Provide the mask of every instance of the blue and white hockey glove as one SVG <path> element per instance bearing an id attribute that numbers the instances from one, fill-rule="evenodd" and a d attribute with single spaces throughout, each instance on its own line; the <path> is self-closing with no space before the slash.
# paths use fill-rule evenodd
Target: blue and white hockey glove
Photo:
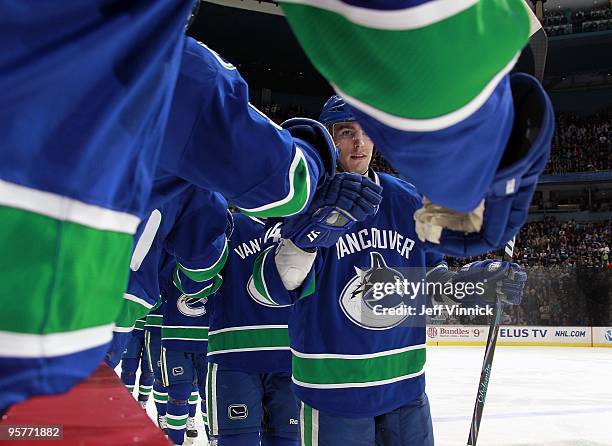
<path id="1" fill-rule="evenodd" d="M 453 300 L 464 305 L 472 305 L 480 303 L 493 303 L 498 299 L 507 304 L 516 305 L 520 304 L 525 283 L 527 279 L 527 275 L 517 263 L 495 260 L 485 260 L 470 263 L 463 266 L 460 271 L 451 278 L 455 291 L 454 295 L 449 297 Z M 473 284 L 468 289 L 467 284 Z"/>
<path id="2" fill-rule="evenodd" d="M 533 77 L 523 73 L 511 74 L 510 79 L 514 105 L 514 123 L 512 132 L 492 183 L 479 207 L 469 213 L 461 213 L 439 206 L 424 199 L 424 207 L 415 212 L 416 230 L 419 238 L 426 243 L 427 248 L 457 257 L 476 255 L 499 248 L 517 233 L 526 220 L 529 206 L 537 184 L 538 177 L 543 171 L 549 157 L 550 147 L 554 129 L 554 115 L 551 103 L 539 82 Z"/>
<path id="3" fill-rule="evenodd" d="M 340 173 L 324 183 L 317 191 L 306 213 L 285 218 L 281 230 L 282 239 L 289 239 L 298 247 L 304 250 L 313 250 L 318 247 L 331 247 L 356 222 L 365 220 L 369 216 L 375 215 L 382 198 L 381 194 L 382 188 L 367 177 L 352 173 Z"/>

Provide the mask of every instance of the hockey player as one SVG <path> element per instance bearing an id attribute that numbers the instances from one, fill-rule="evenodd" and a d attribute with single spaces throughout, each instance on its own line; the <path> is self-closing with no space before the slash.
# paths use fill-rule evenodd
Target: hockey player
<path id="1" fill-rule="evenodd" d="M 278 244 L 265 248 L 255 262 L 253 282 L 261 300 L 272 305 L 293 305 L 289 320 L 289 335 L 292 354 L 292 378 L 296 395 L 302 401 L 300 419 L 303 445 L 356 445 L 415 446 L 433 445 L 433 433 L 424 377 L 425 353 L 425 297 L 422 293 L 410 296 L 401 291 L 388 291 L 381 296 L 373 294 L 376 284 L 391 285 L 408 281 L 418 283 L 425 278 L 425 265 L 433 267 L 434 275 L 452 283 L 484 281 L 508 301 L 518 304 L 526 278 L 517 265 L 481 263 L 469 265 L 460 274 L 448 272 L 440 254 L 427 254 L 417 236 L 414 222 L 410 217 L 421 205 L 420 197 L 412 185 L 388 175 L 375 173 L 368 165 L 374 146 L 339 97 L 325 105 L 320 120 L 330 128 L 340 152 L 339 163 L 343 169 L 365 174 L 374 179 L 383 187 L 383 200 L 377 214 L 357 224 L 340 237 L 333 248 L 322 248 L 295 229 L 304 216 L 285 218 L 282 228 L 283 240 Z M 413 317 L 406 307 L 418 310 Z M 290 268 L 285 258 L 292 258 Z"/>
<path id="2" fill-rule="evenodd" d="M 0 90 L 0 118 L 3 134 L 0 156 L 0 243 L 7 254 L 0 266 L 3 282 L 14 295 L 29 295 L 28 301 L 5 306 L 0 325 L 4 346 L 0 353 L 0 410 L 31 395 L 63 392 L 90 372 L 108 347 L 111 324 L 118 311 L 118 299 L 124 289 L 132 237 L 145 211 L 158 152 L 168 115 L 184 43 L 183 29 L 193 1 L 171 0 L 129 3 L 119 0 L 65 0 L 61 6 L 1 0 L 0 11 L 4 26 L 0 27 Z M 498 124 L 507 137 L 511 115 L 506 82 L 495 88 L 504 67 L 511 64 L 513 55 L 526 41 L 528 21 L 520 3 L 479 0 L 441 14 L 432 2 L 412 5 L 335 1 L 340 10 L 360 5 L 358 19 L 402 32 L 401 55 L 414 54 L 405 50 L 406 42 L 418 42 L 426 52 L 436 55 L 438 35 L 446 35 L 454 45 L 469 47 L 477 59 L 439 64 L 447 57 L 424 57 L 401 77 L 393 69 L 403 64 L 363 64 L 388 71 L 400 91 L 428 91 L 425 103 L 435 105 L 442 122 L 470 121 L 466 125 L 456 124 L 452 130 L 472 135 L 461 138 L 420 125 L 414 132 L 423 145 L 436 145 L 442 132 L 445 139 L 465 142 L 452 146 L 459 152 L 482 146 L 466 140 L 483 141 L 483 133 L 473 121 Z M 290 214 L 310 199 L 307 181 L 292 181 L 303 188 L 254 189 L 257 197 L 237 196 L 235 203 L 254 212 Z M 284 144 L 265 146 L 275 155 L 249 161 L 251 169 L 270 179 L 304 178 L 293 142 L 283 137 Z M 206 146 L 207 160 L 199 164 L 191 157 L 187 162 L 220 173 L 245 159 L 234 154 L 253 153 L 231 128 L 220 126 L 215 129 L 224 136 L 222 145 Z M 428 195 L 434 202 L 465 212 L 490 185 L 485 181 L 477 181 L 471 194 L 457 194 L 455 185 L 474 174 L 473 169 L 455 169 L 456 182 L 436 182 Z M 230 106 L 231 118 L 220 120 L 217 107 L 227 107 L 226 98 L 247 102 L 240 89 L 228 88 L 201 105 L 201 116 L 210 116 L 215 124 L 244 123 Z M 425 183 L 437 163 L 449 164 L 442 156 L 425 166 L 412 159 L 407 162 L 400 157 L 392 161 L 400 171 Z M 335 49 L 328 54 L 348 53 L 335 33 L 354 32 L 354 13 L 341 26 L 329 26 L 329 20 L 316 21 Z M 493 171 L 506 143 L 503 136 L 486 141 L 491 155 L 482 172 Z M 402 96 L 397 107 L 382 107 L 383 112 L 397 113 L 410 120 L 422 101 L 413 104 Z M 289 18 L 306 49 L 311 30 L 297 28 L 295 19 L 308 7 L 286 5 Z M 541 169 L 530 152 L 513 180 L 516 187 L 525 171 L 535 178 Z M 396 39 L 388 39 L 381 50 L 370 48 L 361 54 L 396 60 L 388 54 L 396 49 Z M 360 72 L 351 77 L 379 98 L 379 76 L 372 82 Z M 340 87 L 359 97 L 314 56 L 319 69 Z M 487 240 L 519 224 L 521 218 L 490 228 Z M 382 148 L 384 137 L 397 133 L 389 126 L 371 134 Z M 210 185 L 216 191 L 231 187 L 216 175 Z M 249 185 L 237 184 L 228 197 L 250 189 Z M 453 83 L 440 84 L 438 74 L 455 76 Z M 303 153 L 309 168 L 322 162 Z M 465 26 L 447 27 L 456 15 Z M 515 194 L 528 203 L 529 188 Z M 444 67 L 469 67 L 449 73 Z M 416 29 L 418 38 L 403 38 Z M 396 16 L 418 21 L 396 22 Z M 484 102 L 484 112 L 473 111 Z M 484 6 L 488 20 L 481 20 Z M 261 161 L 259 170 L 251 163 Z M 317 172 L 307 173 L 318 180 Z"/>
<path id="3" fill-rule="evenodd" d="M 190 403 L 200 395 L 202 401 L 201 410 L 206 421 L 205 391 L 207 366 L 206 359 L 209 314 L 206 307 L 208 297 L 191 296 L 184 294 L 174 287 L 170 287 L 166 296 L 166 305 L 164 311 L 161 340 L 162 344 L 161 357 L 162 379 L 168 393 L 166 420 L 169 439 L 176 445 L 182 445 L 185 439 L 185 434 L 188 428 L 190 437 L 197 436 L 197 431 L 193 422 L 196 406 Z M 194 387 L 198 389 L 198 394 L 193 392 Z"/>
<path id="4" fill-rule="evenodd" d="M 338 0 L 329 1 L 287 0 L 281 6 L 296 36 L 313 63 L 351 107 L 353 113 L 385 158 L 425 196 L 423 209 L 415 216 L 419 238 L 444 253 L 460 256 L 478 254 L 501 246 L 515 234 L 526 220 L 528 207 L 538 179 L 548 159 L 554 124 L 551 102 L 537 80 L 527 75 L 509 75 L 530 35 L 542 28 L 524 0 L 459 2 L 417 1 L 396 1 Z"/>
<path id="5" fill-rule="evenodd" d="M 250 278 L 256 256 L 264 243 L 280 238 L 280 223 L 272 226 L 264 233 L 264 222 L 238 213 L 235 217 L 235 228 L 232 238 L 232 246 L 224 272 L 226 279 L 223 285 L 210 301 L 212 305 L 211 326 L 209 333 L 209 371 L 206 391 L 210 431 L 219 446 L 256 446 L 260 444 L 267 446 L 289 446 L 298 444 L 298 405 L 290 389 L 290 358 L 287 330 L 288 308 L 276 308 L 260 298 Z M 325 221 L 334 221 L 346 215 L 357 221 L 375 213 L 380 199 L 379 188 L 370 180 L 340 173 L 330 181 L 329 187 L 317 192 L 311 206 L 328 203 L 333 206 L 336 217 Z M 304 229 L 304 233 L 316 239 L 321 224 L 319 219 L 313 217 L 314 224 Z M 324 206 L 306 214 L 317 216 L 326 210 Z"/>
<path id="6" fill-rule="evenodd" d="M 151 393 L 153 386 L 154 377 L 153 372 L 148 362 L 144 338 L 144 326 L 147 318 L 142 318 L 137 320 L 127 344 L 127 347 L 121 359 L 121 380 L 131 394 L 136 384 L 136 373 L 140 366 L 140 373 L 138 385 L 138 394 L 137 399 L 142 408 L 145 409 Z"/>
<path id="7" fill-rule="evenodd" d="M 263 446 L 289 446 L 298 444 L 299 428 L 298 424 L 299 412 L 298 403 L 290 388 L 290 355 L 287 328 L 289 308 L 277 308 L 256 299 L 256 295 L 247 293 L 253 284 L 249 282 L 255 258 L 265 243 L 280 236 L 279 224 L 264 232 L 264 221 L 236 212 L 228 260 L 223 272 L 225 279 L 220 289 L 209 301 L 210 315 L 208 339 L 208 356 L 207 411 L 209 415 L 209 431 L 219 446 Z"/>
<path id="8" fill-rule="evenodd" d="M 149 205 L 149 212 L 159 209 L 169 200 L 173 200 L 186 189 L 193 188 L 221 191 L 234 202 L 242 206 L 242 211 L 254 215 L 271 215 L 300 213 L 307 206 L 318 183 L 331 175 L 335 168 L 332 164 L 333 143 L 325 129 L 315 121 L 307 119 L 293 119 L 284 124 L 285 129 L 275 124 L 248 103 L 248 88 L 236 69 L 213 51 L 194 39 L 187 38 L 167 130 L 161 150 Z M 208 160 L 202 146 L 218 152 L 222 163 L 235 159 L 238 155 L 232 155 L 230 147 L 241 148 L 252 147 L 257 140 L 258 148 L 264 140 L 265 146 L 274 150 L 257 150 L 258 160 L 254 163 L 242 163 L 233 170 L 233 175 L 227 175 L 226 171 Z M 196 280 L 210 280 L 222 268 L 226 253 L 218 242 L 221 256 L 210 263 L 216 271 L 208 270 L 208 265 L 183 259 L 179 273 Z M 130 327 L 135 319 L 133 315 L 147 310 L 153 303 L 127 297 L 121 313 L 123 318 L 132 317 L 117 322 L 117 327 Z M 209 233 L 217 229 L 219 242 L 224 231 L 223 219 L 217 224 L 208 219 Z M 279 158 L 277 152 L 286 149 L 291 152 L 291 159 Z M 215 115 L 201 114 L 202 107 L 216 110 Z M 162 224 L 169 231 L 168 217 Z M 226 128 L 228 132 L 219 132 L 219 128 Z M 132 260 L 132 269 L 139 263 Z"/>

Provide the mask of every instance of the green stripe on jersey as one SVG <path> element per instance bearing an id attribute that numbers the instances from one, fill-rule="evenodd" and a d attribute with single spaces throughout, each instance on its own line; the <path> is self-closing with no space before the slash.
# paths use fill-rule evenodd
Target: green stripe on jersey
<path id="1" fill-rule="evenodd" d="M 2 311 L 0 315 L 0 330 L 21 334 L 45 335 L 62 333 L 110 324 L 116 319 L 120 310 L 127 282 L 132 238 L 130 234 L 94 229 L 74 223 L 58 220 L 38 214 L 12 208 L 0 206 L 0 245 L 2 249 L 0 260 L 0 282 L 10 298 L 3 299 Z"/>
<path id="2" fill-rule="evenodd" d="M 255 217 L 273 217 L 294 215 L 302 211 L 307 204 L 311 193 L 310 186 L 310 182 L 308 166 L 302 152 L 298 149 L 295 156 L 289 171 L 289 186 L 290 192 L 285 198 L 275 203 L 251 209 L 239 208 L 244 214 Z"/>
<path id="3" fill-rule="evenodd" d="M 302 433 L 302 442 L 303 446 L 313 446 L 313 409 L 309 406 L 302 402 L 302 413 L 303 417 L 301 425 Z"/>
<path id="4" fill-rule="evenodd" d="M 219 258 L 209 267 L 195 270 L 187 268 L 179 263 L 177 262 L 178 268 L 190 279 L 197 282 L 201 282 L 212 279 L 214 277 L 219 273 L 224 266 L 227 260 L 228 254 L 228 242 L 226 241 L 222 252 Z"/>
<path id="5" fill-rule="evenodd" d="M 198 341 L 206 341 L 208 337 L 208 327 L 169 327 L 163 326 L 162 328 L 161 335 L 162 339 L 166 340 L 173 339 L 178 339 Z"/>
<path id="6" fill-rule="evenodd" d="M 465 106 L 477 97 L 492 79 L 506 67 L 528 41 L 529 31 L 529 19 L 522 0 L 480 0 L 474 5 L 451 16 L 428 25 L 411 29 L 381 29 L 354 24 L 338 13 L 303 4 L 281 3 L 284 12 L 301 45 L 317 69 L 343 93 L 382 112 L 399 117 L 413 119 L 429 119 L 447 115 Z"/>
<path id="7" fill-rule="evenodd" d="M 312 278 L 309 282 L 307 286 L 302 292 L 299 298 L 300 299 L 313 295 L 315 291 L 316 287 L 316 277 L 314 274 Z"/>
<path id="8" fill-rule="evenodd" d="M 389 354 L 372 358 L 362 359 L 357 356 L 353 359 L 343 358 L 303 358 L 293 354 L 292 359 L 292 370 L 293 378 L 306 386 L 311 385 L 321 385 L 333 387 L 337 385 L 350 384 L 366 384 L 376 385 L 377 382 L 381 381 L 398 379 L 405 376 L 421 372 L 425 364 L 426 355 L 425 346 L 417 349 Z"/>
<path id="9" fill-rule="evenodd" d="M 142 318 L 135 321 L 134 329 L 137 330 L 143 330 L 144 328 L 145 323 L 145 319 L 143 318 Z"/>
<path id="10" fill-rule="evenodd" d="M 251 349 L 255 349 L 288 348 L 289 342 L 288 330 L 286 327 L 282 328 L 251 328 L 231 330 L 217 333 L 213 333 L 209 335 L 208 354 L 214 354 L 220 351 Z"/>
<path id="11" fill-rule="evenodd" d="M 263 266 L 265 261 L 266 256 L 271 252 L 274 247 L 275 246 L 271 246 L 263 251 L 255 260 L 253 267 L 253 275 L 252 275 L 254 287 L 258 294 L 256 297 L 262 300 L 262 303 L 269 305 L 277 305 L 269 294 L 265 281 Z"/>
<path id="12" fill-rule="evenodd" d="M 163 322 L 163 315 L 152 314 L 148 314 L 146 318 L 145 326 L 161 327 L 161 326 Z"/>
<path id="13" fill-rule="evenodd" d="M 142 329 L 144 326 L 144 319 L 140 319 L 150 311 L 150 307 L 145 306 L 138 302 L 124 298 L 121 307 L 120 312 L 116 319 L 115 323 L 118 328 L 127 328 Z"/>

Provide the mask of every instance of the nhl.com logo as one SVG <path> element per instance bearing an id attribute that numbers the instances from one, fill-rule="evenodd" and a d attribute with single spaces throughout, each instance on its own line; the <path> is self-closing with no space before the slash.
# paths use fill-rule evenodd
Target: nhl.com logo
<path id="1" fill-rule="evenodd" d="M 427 331 L 428 337 L 433 338 L 437 336 L 438 334 L 438 329 L 435 327 L 429 327 Z"/>
<path id="2" fill-rule="evenodd" d="M 612 329 L 607 329 L 605 333 L 605 337 L 606 341 L 611 342 L 612 342 Z"/>

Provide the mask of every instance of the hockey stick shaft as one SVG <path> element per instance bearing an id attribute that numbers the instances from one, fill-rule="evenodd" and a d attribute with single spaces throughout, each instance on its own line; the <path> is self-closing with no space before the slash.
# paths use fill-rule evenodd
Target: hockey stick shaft
<path id="1" fill-rule="evenodd" d="M 470 431 L 467 443 L 468 446 L 476 446 L 481 421 L 491 373 L 493 360 L 503 311 L 503 305 L 500 299 L 497 299 L 493 319 L 490 325 L 479 383 L 470 427 Z M 503 257 L 504 260 L 511 262 L 515 243 L 515 238 L 507 242 L 504 248 Z"/>

